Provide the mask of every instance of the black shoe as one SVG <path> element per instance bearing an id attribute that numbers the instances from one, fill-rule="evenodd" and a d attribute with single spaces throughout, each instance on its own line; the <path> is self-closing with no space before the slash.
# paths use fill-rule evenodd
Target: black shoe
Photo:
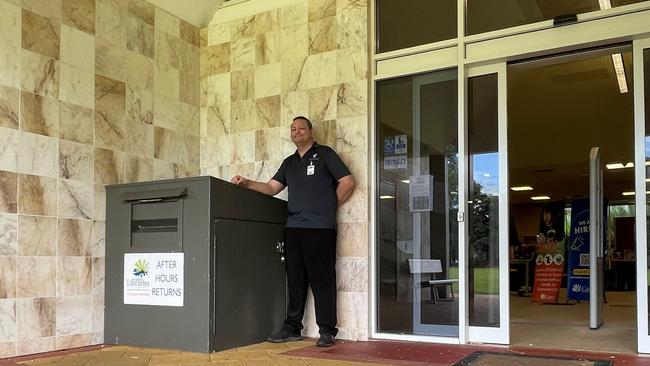
<path id="1" fill-rule="evenodd" d="M 281 330 L 270 335 L 267 339 L 268 342 L 275 343 L 281 343 L 294 341 L 298 341 L 302 339 L 300 333 L 291 332 L 282 328 Z"/>
<path id="2" fill-rule="evenodd" d="M 323 334 L 322 333 L 316 344 L 319 347 L 330 347 L 334 345 L 335 343 L 335 338 L 332 334 L 326 333 Z"/>

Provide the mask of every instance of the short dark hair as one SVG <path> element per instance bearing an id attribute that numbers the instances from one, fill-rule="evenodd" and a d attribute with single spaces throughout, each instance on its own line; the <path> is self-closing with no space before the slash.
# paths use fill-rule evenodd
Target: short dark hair
<path id="1" fill-rule="evenodd" d="M 293 121 L 300 119 L 305 121 L 306 122 L 308 127 L 310 130 L 314 128 L 313 127 L 312 123 L 307 117 L 301 116 L 297 116 L 293 118 Z"/>

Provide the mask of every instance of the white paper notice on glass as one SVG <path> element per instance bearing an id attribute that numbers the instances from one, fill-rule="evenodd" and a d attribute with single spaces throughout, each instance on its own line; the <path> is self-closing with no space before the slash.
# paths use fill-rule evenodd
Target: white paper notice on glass
<path id="1" fill-rule="evenodd" d="M 184 253 L 125 253 L 124 258 L 124 304 L 168 306 L 182 307 L 184 303 Z"/>
<path id="2" fill-rule="evenodd" d="M 386 170 L 390 170 L 407 169 L 407 156 L 403 155 L 405 156 L 397 156 L 385 157 L 384 160 L 384 169 Z"/>
<path id="3" fill-rule="evenodd" d="M 420 176 L 411 176 L 409 179 L 409 207 L 411 212 L 425 212 L 433 210 L 433 175 L 422 175 Z"/>

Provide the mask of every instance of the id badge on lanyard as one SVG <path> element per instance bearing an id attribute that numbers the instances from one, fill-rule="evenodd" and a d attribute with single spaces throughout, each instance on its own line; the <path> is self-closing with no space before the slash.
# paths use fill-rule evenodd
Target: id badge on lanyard
<path id="1" fill-rule="evenodd" d="M 315 171 L 315 165 L 314 167 L 313 162 L 310 162 L 310 164 L 307 168 L 307 175 L 310 176 L 310 175 L 314 175 Z"/>

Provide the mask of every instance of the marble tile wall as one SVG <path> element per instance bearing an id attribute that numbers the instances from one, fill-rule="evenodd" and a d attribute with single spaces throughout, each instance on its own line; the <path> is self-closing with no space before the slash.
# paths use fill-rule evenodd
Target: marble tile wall
<path id="1" fill-rule="evenodd" d="M 368 0 L 296 0 L 288 6 L 258 13 L 243 14 L 238 18 L 224 21 L 218 10 L 212 23 L 201 31 L 200 71 L 201 83 L 200 137 L 201 173 L 228 179 L 236 174 L 242 174 L 263 182 L 271 178 L 284 158 L 296 149 L 290 141 L 288 127 L 295 115 L 306 115 L 314 122 L 316 140 L 337 150 L 356 178 L 358 186 L 351 199 L 340 209 L 339 216 L 337 274 L 340 338 L 356 340 L 366 339 L 368 326 L 368 112 L 368 45 L 367 36 Z M 306 314 L 306 334 L 316 336 L 317 330 L 312 308 Z"/>
<path id="2" fill-rule="evenodd" d="M 103 342 L 105 190 L 103 185 L 197 175 L 200 171 L 200 29 L 141 0 L 0 0 L 0 358 Z"/>

